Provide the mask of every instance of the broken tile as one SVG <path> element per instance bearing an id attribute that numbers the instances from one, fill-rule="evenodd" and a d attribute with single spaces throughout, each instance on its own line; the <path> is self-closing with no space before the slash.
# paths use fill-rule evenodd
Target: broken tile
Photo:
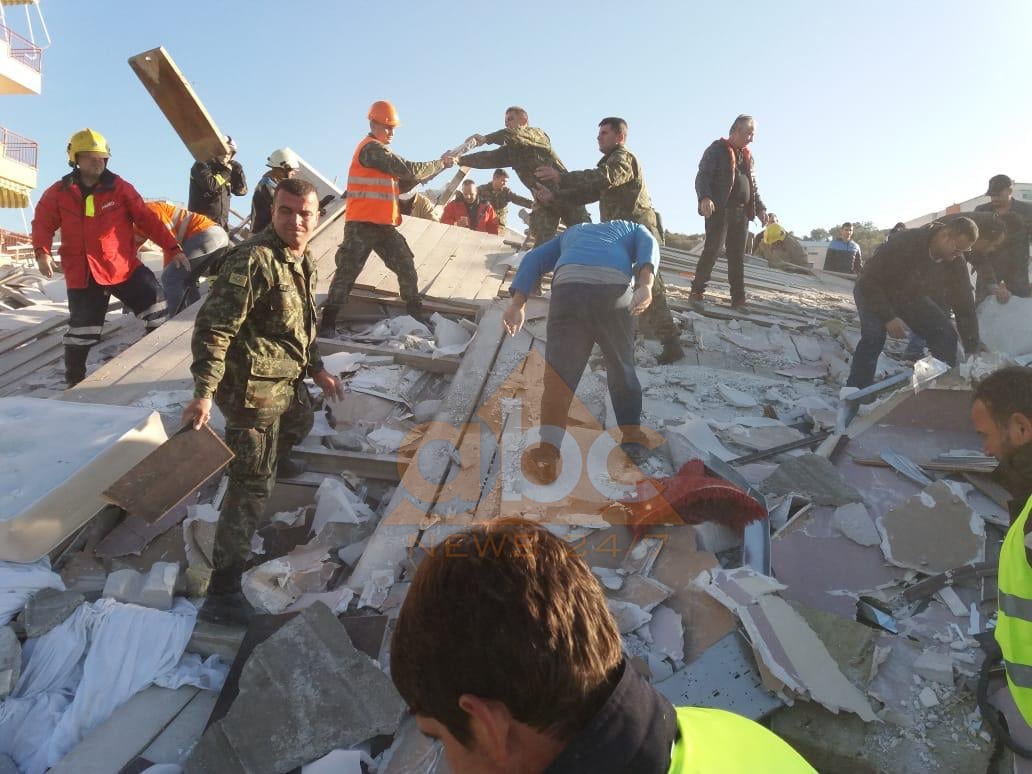
<path id="1" fill-rule="evenodd" d="M 804 437 L 801 432 L 779 422 L 765 423 L 761 426 L 746 427 L 745 417 L 740 417 L 738 425 L 734 425 L 721 433 L 728 441 L 754 451 L 762 451 L 800 440 Z"/>
<path id="2" fill-rule="evenodd" d="M 678 425 L 673 425 L 666 428 L 667 441 L 670 447 L 674 468 L 678 469 L 691 459 L 704 459 L 706 454 L 710 453 L 722 460 L 727 461 L 739 456 L 722 445 L 705 420 L 698 418 L 692 418 Z"/>
<path id="3" fill-rule="evenodd" d="M 780 584 L 747 568 L 740 568 L 734 571 L 715 570 L 701 575 L 697 582 L 701 588 L 729 607 L 740 619 L 752 644 L 771 673 L 794 693 L 820 703 L 833 711 L 843 709 L 853 712 L 866 721 L 874 720 L 876 716 L 865 696 L 845 677 L 821 640 L 801 616 L 784 600 L 774 592 Z"/>
<path id="4" fill-rule="evenodd" d="M 953 676 L 953 658 L 949 652 L 937 649 L 927 649 L 913 662 L 913 671 L 925 679 L 951 687 L 954 685 Z"/>
<path id="5" fill-rule="evenodd" d="M 613 599 L 634 604 L 641 608 L 646 612 L 650 612 L 658 605 L 670 597 L 673 593 L 672 589 L 654 578 L 634 574 L 623 578 L 621 587 L 608 595 Z M 603 568 L 592 568 L 596 573 Z"/>
<path id="6" fill-rule="evenodd" d="M 365 503 L 339 479 L 328 476 L 322 480 L 316 492 L 316 509 L 310 530 L 313 535 L 318 535 L 324 526 L 333 522 L 356 524 L 372 519 L 374 515 Z"/>
<path id="7" fill-rule="evenodd" d="M 179 564 L 171 562 L 155 562 L 148 572 L 144 573 L 129 569 L 119 570 L 108 575 L 102 595 L 124 603 L 136 604 L 160 610 L 171 610 L 175 586 L 179 571 Z"/>
<path id="8" fill-rule="evenodd" d="M 0 630 L 0 699 L 7 697 L 14 689 L 17 684 L 20 675 L 22 655 L 20 641 L 11 626 L 2 626 Z"/>
<path id="9" fill-rule="evenodd" d="M 738 408 L 752 408 L 758 406 L 758 401 L 751 395 L 741 390 L 736 389 L 720 381 L 717 386 L 718 391 L 723 399 L 731 405 Z"/>
<path id="10" fill-rule="evenodd" d="M 242 669 L 238 694 L 227 714 L 208 728 L 185 764 L 187 774 L 207 772 L 286 772 L 337 749 L 347 748 L 376 736 L 394 734 L 405 711 L 404 703 L 388 677 L 365 655 L 356 650 L 343 625 L 325 605 L 316 602 L 256 647 Z"/>
<path id="11" fill-rule="evenodd" d="M 723 524 L 711 521 L 692 526 L 696 533 L 698 549 L 715 554 L 721 553 L 742 544 L 742 535 L 738 532 Z"/>
<path id="12" fill-rule="evenodd" d="M 35 638 L 41 636 L 59 625 L 73 613 L 77 607 L 85 601 L 85 597 L 80 593 L 72 591 L 59 591 L 55 589 L 43 589 L 31 597 L 26 603 L 25 608 L 19 620 L 23 627 L 27 638 Z"/>
<path id="13" fill-rule="evenodd" d="M 837 506 L 862 502 L 862 496 L 855 488 L 851 486 L 826 458 L 812 453 L 786 459 L 770 477 L 761 482 L 760 489 L 767 494 L 785 495 L 794 493 L 808 496 L 815 504 Z"/>
<path id="14" fill-rule="evenodd" d="M 946 483 L 941 481 L 934 483 L 905 503 L 888 511 L 877 522 L 882 538 L 882 549 L 887 560 L 896 566 L 913 569 L 928 574 L 937 574 L 985 559 L 985 523 L 971 508 L 962 497 L 958 496 Z"/>
<path id="15" fill-rule="evenodd" d="M 591 567 L 592 573 L 597 577 L 604 588 L 615 591 L 620 590 L 624 584 L 624 577 L 615 570 L 603 567 Z"/>
<path id="16" fill-rule="evenodd" d="M 650 621 L 652 616 L 636 604 L 608 599 L 608 606 L 622 635 L 634 631 Z"/>
<path id="17" fill-rule="evenodd" d="M 880 544 L 881 540 L 879 533 L 865 506 L 861 503 L 851 503 L 837 507 L 832 517 L 835 527 L 845 536 L 862 546 L 871 546 Z"/>
<path id="18" fill-rule="evenodd" d="M 676 662 L 684 661 L 684 630 L 681 616 L 665 605 L 660 605 L 652 611 L 652 619 L 647 623 L 652 639 L 654 652 L 667 657 Z"/>

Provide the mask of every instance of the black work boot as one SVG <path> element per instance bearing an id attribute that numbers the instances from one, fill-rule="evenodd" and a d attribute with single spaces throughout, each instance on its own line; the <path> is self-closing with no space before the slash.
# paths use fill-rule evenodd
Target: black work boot
<path id="1" fill-rule="evenodd" d="M 81 346 L 65 345 L 64 350 L 65 374 L 65 380 L 68 387 L 72 387 L 86 378 L 86 363 L 90 348 Z"/>
<path id="2" fill-rule="evenodd" d="M 210 623 L 226 625 L 247 625 L 256 612 L 241 592 L 241 577 L 243 565 L 214 571 L 210 581 L 206 600 L 198 612 L 198 619 Z"/>
<path id="3" fill-rule="evenodd" d="M 317 331 L 317 336 L 325 338 L 333 338 L 336 334 L 336 323 L 339 311 L 339 307 L 326 305 L 322 311 L 322 316 Z"/>
<path id="4" fill-rule="evenodd" d="M 406 303 L 406 314 L 410 316 L 419 322 L 424 324 L 432 329 L 432 325 L 421 302 L 419 301 L 410 301 Z"/>
<path id="5" fill-rule="evenodd" d="M 280 459 L 277 464 L 277 479 L 284 479 L 295 478 L 303 474 L 307 469 L 307 462 L 303 460 L 299 460 L 288 456 Z"/>
<path id="6" fill-rule="evenodd" d="M 663 350 L 657 358 L 657 362 L 661 365 L 671 364 L 680 360 L 685 357 L 685 353 L 681 345 L 679 337 L 671 337 L 663 340 Z"/>

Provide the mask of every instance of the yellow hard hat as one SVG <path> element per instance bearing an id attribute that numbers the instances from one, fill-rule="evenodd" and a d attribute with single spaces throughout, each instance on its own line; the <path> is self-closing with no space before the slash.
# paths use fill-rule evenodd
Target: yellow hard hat
<path id="1" fill-rule="evenodd" d="M 373 103 L 370 108 L 368 115 L 369 119 L 385 125 L 389 127 L 396 127 L 400 125 L 400 121 L 397 111 L 391 102 L 384 100 L 380 100 Z"/>
<path id="2" fill-rule="evenodd" d="M 76 132 L 71 136 L 67 148 L 69 163 L 72 167 L 76 166 L 76 155 L 81 152 L 94 152 L 103 154 L 105 158 L 110 158 L 110 148 L 104 136 L 88 127 Z"/>

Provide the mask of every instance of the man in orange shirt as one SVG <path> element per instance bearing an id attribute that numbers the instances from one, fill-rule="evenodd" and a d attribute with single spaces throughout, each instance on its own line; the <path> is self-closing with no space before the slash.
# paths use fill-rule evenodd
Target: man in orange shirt
<path id="1" fill-rule="evenodd" d="M 165 225 L 181 245 L 188 263 L 165 261 L 161 279 L 169 317 L 174 317 L 181 309 L 198 301 L 200 297 L 196 284 L 187 288 L 191 272 L 203 264 L 212 254 L 230 245 L 227 232 L 207 216 L 179 207 L 168 201 L 154 200 L 147 202 L 147 206 Z M 137 239 L 142 242 L 144 235 L 137 228 Z"/>

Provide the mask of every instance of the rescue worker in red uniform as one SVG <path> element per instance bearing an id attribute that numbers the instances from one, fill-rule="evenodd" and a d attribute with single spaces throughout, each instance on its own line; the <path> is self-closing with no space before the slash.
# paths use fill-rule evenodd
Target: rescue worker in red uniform
<path id="1" fill-rule="evenodd" d="M 407 313 L 417 318 L 423 316 L 413 252 L 396 227 L 401 223 L 399 195 L 454 164 L 457 158 L 446 154 L 439 160 L 428 162 L 409 162 L 392 152 L 388 147 L 400 122 L 394 106 L 389 101 L 376 101 L 369 110 L 370 133 L 358 144 L 349 169 L 346 192 L 345 228 L 343 240 L 335 255 L 336 270 L 329 289 L 319 328 L 319 336 L 333 336 L 339 308 L 344 305 L 371 252 L 375 251 L 387 267 L 397 276 L 400 295 L 406 303 Z"/>
<path id="2" fill-rule="evenodd" d="M 85 378 L 88 352 L 100 339 L 110 296 L 114 296 L 145 322 L 147 333 L 162 323 L 168 315 L 157 277 L 136 257 L 134 226 L 164 250 L 167 264 L 174 262 L 189 270 L 189 263 L 175 237 L 148 206 L 133 186 L 106 168 L 111 151 L 104 136 L 88 128 L 72 134 L 67 147 L 68 159 L 73 171 L 48 188 L 39 201 L 32 224 L 32 241 L 38 268 L 45 277 L 53 277 L 52 243 L 56 230 L 61 229 L 60 262 L 68 290 L 69 326 L 64 336 L 66 383 L 71 387 Z"/>

